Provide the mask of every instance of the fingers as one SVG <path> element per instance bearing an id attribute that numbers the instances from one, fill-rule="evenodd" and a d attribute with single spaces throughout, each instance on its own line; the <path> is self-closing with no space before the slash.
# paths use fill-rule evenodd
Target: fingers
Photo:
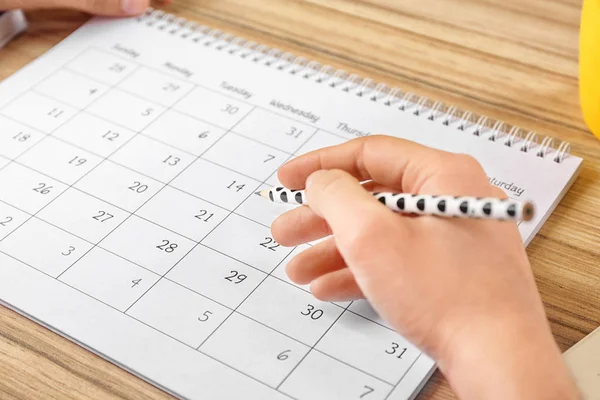
<path id="1" fill-rule="evenodd" d="M 271 228 L 274 239 L 280 244 L 287 247 L 295 246 L 323 238 L 330 235 L 331 231 L 327 222 L 316 214 L 308 207 L 303 206 L 296 208 L 281 215 L 272 223 Z"/>
<path id="2" fill-rule="evenodd" d="M 364 298 L 364 296 L 355 279 L 353 274 L 349 269 L 345 268 L 340 270 L 329 273 L 320 277 L 313 281 L 310 287 L 311 293 L 318 299 L 324 301 L 352 301 Z"/>
<path id="3" fill-rule="evenodd" d="M 339 169 L 347 172 L 361 181 L 372 180 L 393 188 L 408 190 L 408 176 L 418 170 L 417 165 L 429 165 L 427 171 L 439 164 L 438 160 L 444 153 L 420 145 L 416 143 L 386 136 L 372 136 L 348 141 L 343 144 L 318 150 L 308 153 L 293 160 L 280 168 L 279 178 L 285 186 L 293 188 L 302 188 L 308 176 L 315 171 L 322 169 Z M 409 173 L 405 178 L 407 170 Z"/>
<path id="4" fill-rule="evenodd" d="M 311 173 L 323 169 L 339 169 L 347 172 L 361 181 L 372 180 L 398 191 L 419 193 L 428 181 L 435 179 L 440 191 L 445 189 L 464 192 L 472 186 L 478 185 L 478 192 L 471 195 L 483 195 L 481 188 L 489 189 L 489 183 L 479 163 L 471 157 L 446 152 L 434 149 L 412 142 L 388 136 L 371 136 L 349 141 L 343 144 L 314 151 L 294 159 L 279 169 L 279 178 L 284 186 L 295 189 L 303 189 L 306 180 Z M 442 193 L 450 195 L 466 193 Z"/>
<path id="5" fill-rule="evenodd" d="M 364 297 L 351 272 L 346 266 L 345 262 L 337 249 L 334 239 L 330 238 L 300 253 L 289 262 L 286 268 L 286 272 L 291 280 L 300 285 L 311 284 L 310 288 L 313 295 L 317 298 L 324 301 L 351 301 Z"/>
<path id="6" fill-rule="evenodd" d="M 40 9 L 63 8 L 68 8 L 86 12 L 93 14 L 107 16 L 133 16 L 143 13 L 149 5 L 149 0 L 31 0 L 27 1 L 19 0 L 0 0 L 0 10 L 13 9 L 19 8 L 22 9 Z"/>
<path id="7" fill-rule="evenodd" d="M 396 264 L 403 247 L 409 245 L 414 228 L 412 220 L 397 215 L 378 202 L 371 194 L 364 190 L 356 179 L 344 171 L 337 170 L 325 171 L 320 170 L 312 174 L 307 181 L 306 195 L 308 204 L 315 213 L 327 221 L 332 231 L 338 250 L 352 272 L 364 293 L 367 285 L 375 290 L 378 284 L 385 286 L 390 275 L 394 277 Z"/>
<path id="8" fill-rule="evenodd" d="M 377 221 L 385 225 L 390 225 L 385 222 L 394 219 L 394 214 L 380 203 L 368 192 L 364 189 L 356 179 L 345 171 L 337 170 L 319 170 L 311 174 L 307 182 L 306 196 L 308 205 L 315 214 L 327 221 L 330 228 L 336 238 L 350 237 L 373 221 Z"/>
<path id="9" fill-rule="evenodd" d="M 332 232 L 327 222 L 317 215 L 308 207 L 298 207 L 281 215 L 273 222 L 271 227 L 275 240 L 283 246 L 290 247 L 321 239 L 325 237 L 330 236 Z M 388 192 L 393 190 L 373 181 L 367 182 L 362 185 L 364 189 L 370 192 Z"/>
<path id="10" fill-rule="evenodd" d="M 330 238 L 302 252 L 293 258 L 286 266 L 286 273 L 291 280 L 300 285 L 305 285 L 310 283 L 321 276 L 347 267 L 336 246 L 334 239 Z"/>
<path id="11" fill-rule="evenodd" d="M 331 235 L 331 229 L 326 221 L 308 207 L 298 207 L 279 216 L 271 225 L 271 230 L 273 233 L 273 238 L 280 244 L 287 247 L 297 246 L 306 243 L 321 239 Z M 394 190 L 374 182 L 365 182 L 362 186 L 367 192 L 390 192 Z"/>

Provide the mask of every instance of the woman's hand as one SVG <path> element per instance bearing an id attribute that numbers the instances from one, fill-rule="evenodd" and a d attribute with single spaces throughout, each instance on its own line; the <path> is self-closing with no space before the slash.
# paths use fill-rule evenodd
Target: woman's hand
<path id="1" fill-rule="evenodd" d="M 439 195 L 491 196 L 504 197 L 504 193 L 491 185 L 481 166 L 471 157 L 438 151 L 411 142 L 384 136 L 376 136 L 353 140 L 344 144 L 312 152 L 290 162 L 280 169 L 279 178 L 286 187 L 297 189 L 306 188 L 308 206 L 299 207 L 281 216 L 272 225 L 274 237 L 283 246 L 294 246 L 333 235 L 295 257 L 287 266 L 288 277 L 299 284 L 310 284 L 313 295 L 325 301 L 350 300 L 366 297 L 378 313 L 401 334 L 435 358 L 462 399 L 572 399 L 575 391 L 551 334 L 520 235 L 515 223 L 494 221 L 453 219 L 424 216 L 413 218 L 396 214 L 378 202 L 367 190 Z"/>
<path id="2" fill-rule="evenodd" d="M 121 16 L 133 16 L 143 13 L 149 5 L 149 0 L 0 0 L 0 10 L 21 9 L 25 10 L 42 9 L 67 8 L 86 12 L 97 15 L 118 17 Z"/>

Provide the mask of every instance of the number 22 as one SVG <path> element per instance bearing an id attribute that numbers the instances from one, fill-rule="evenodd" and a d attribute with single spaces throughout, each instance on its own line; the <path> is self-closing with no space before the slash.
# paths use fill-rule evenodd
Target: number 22
<path id="1" fill-rule="evenodd" d="M 260 245 L 272 251 L 276 251 L 275 249 L 281 246 L 276 242 L 275 242 L 273 238 L 269 237 L 265 237 L 265 242 L 261 242 Z"/>

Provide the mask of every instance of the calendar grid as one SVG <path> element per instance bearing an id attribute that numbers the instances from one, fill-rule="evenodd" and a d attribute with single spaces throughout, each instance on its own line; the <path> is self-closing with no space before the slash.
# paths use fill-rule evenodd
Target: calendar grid
<path id="1" fill-rule="evenodd" d="M 368 317 L 355 312 L 348 308 L 354 303 L 350 302 L 345 308 L 336 303 L 330 303 L 335 306 L 344 309 L 348 312 L 370 321 L 388 330 L 392 331 L 394 330 Z M 69 234 L 81 240 L 93 245 L 94 243 L 78 235 L 50 222 L 40 218 L 39 216 L 35 216 L 35 218 L 59 230 Z M 97 247 L 113 255 L 133 264 L 150 272 L 155 273 L 143 265 L 116 253 L 100 245 L 97 246 Z M 165 276 L 164 279 L 193 292 L 214 302 L 224 307 L 230 308 L 224 304 L 186 286 Z M 215 249 L 210 249 L 216 252 L 247 266 L 257 271 L 262 272 L 252 265 L 230 255 Z M 303 291 L 309 293 L 311 292 L 301 287 L 298 287 L 291 283 L 275 275 L 271 275 L 271 277 L 281 282 Z M 156 225 L 177 235 L 178 233 L 160 225 L 136 215 L 139 218 Z M 10 206 L 24 213 L 29 214 L 25 211 L 16 206 L 7 203 L 0 199 L 0 202 Z M 243 217 L 258 224 L 260 223 L 245 217 Z M 201 246 L 210 248 L 201 243 L 199 244 Z M 248 318 L 253 319 L 247 315 L 240 313 Z M 283 263 L 289 256 L 289 255 L 281 262 Z M 191 241 L 194 239 L 187 238 Z"/>
<path id="2" fill-rule="evenodd" d="M 55 201 L 63 194 L 73 187 L 76 183 L 82 179 L 96 168 L 100 163 L 88 171 L 78 179 L 70 185 L 69 185 L 60 193 L 56 197 L 46 204 L 14 230 L 7 235 L 0 239 L 0 243 L 25 224 L 32 218 L 38 214 Z M 13 161 L 13 163 L 24 154 L 49 137 L 57 130 L 66 123 L 92 104 L 100 99 L 103 96 L 99 96 L 82 109 L 80 109 L 75 112 L 65 121 L 64 121 L 55 128 L 45 135 L 42 139 L 22 153 Z M 6 105 L 13 103 L 21 96 L 25 95 L 29 91 L 24 91 L 21 95 L 14 99 Z M 42 81 L 49 79 L 52 74 L 48 74 Z M 78 259 L 71 264 L 72 265 L 77 264 Z M 66 106 L 65 102 L 59 101 L 64 106 Z M 74 107 L 68 106 L 69 109 Z M 38 82 L 39 85 L 42 82 Z M 85 51 L 81 52 L 84 53 Z"/>
<path id="3" fill-rule="evenodd" d="M 345 306 L 334 303 L 327 303 L 339 311 L 339 315 L 335 310 L 330 316 L 331 320 L 325 318 L 321 325 L 315 325 L 318 333 L 314 340 L 305 338 L 276 325 L 271 325 L 260 316 L 253 313 L 251 306 L 245 306 L 249 302 L 256 302 L 258 292 L 270 291 L 273 287 L 270 282 L 277 282 L 288 290 L 311 294 L 307 290 L 281 278 L 274 273 L 286 261 L 295 248 L 284 249 L 288 252 L 277 262 L 260 269 L 255 263 L 235 254 L 231 254 L 221 248 L 213 246 L 205 240 L 221 228 L 226 221 L 238 221 L 237 217 L 263 228 L 271 228 L 260 218 L 255 218 L 253 214 L 241 209 L 252 197 L 255 190 L 251 190 L 235 201 L 238 203 L 227 206 L 220 205 L 209 196 L 205 198 L 204 193 L 186 189 L 179 184 L 173 184 L 200 160 L 208 166 L 210 164 L 248 180 L 258 188 L 267 184 L 276 174 L 276 170 L 263 175 L 258 180 L 258 175 L 248 172 L 236 164 L 232 167 L 227 163 L 227 159 L 222 160 L 214 156 L 221 153 L 212 151 L 222 143 L 233 138 L 241 140 L 233 143 L 243 143 L 243 139 L 262 147 L 267 151 L 284 158 L 286 163 L 293 157 L 320 132 L 342 139 L 347 139 L 340 135 L 318 129 L 311 124 L 302 122 L 264 107 L 260 107 L 194 83 L 190 83 L 184 95 L 172 103 L 165 106 L 159 106 L 158 114 L 149 122 L 143 126 L 135 129 L 123 126 L 120 122 L 116 122 L 93 109 L 89 110 L 90 106 L 104 97 L 119 92 L 127 93 L 127 95 L 158 105 L 159 103 L 150 96 L 145 96 L 120 85 L 130 79 L 134 80 L 146 70 L 152 70 L 166 76 L 172 75 L 163 71 L 140 64 L 127 62 L 134 67 L 126 76 L 114 83 L 90 103 L 80 108 L 69 105 L 69 108 L 76 110 L 70 117 L 23 152 L 9 161 L 22 168 L 53 180 L 66 187 L 63 191 L 34 213 L 29 212 L 1 199 L 0 206 L 4 203 L 29 216 L 26 220 L 0 239 L 0 243 L 17 231 L 31 220 L 37 220 L 92 246 L 56 276 L 17 257 L 4 249 L 0 248 L 1 253 L 69 287 L 134 320 L 226 366 L 290 398 L 296 398 L 294 394 L 286 393 L 287 389 L 283 387 L 293 376 L 297 375 L 298 368 L 302 366 L 311 354 L 318 354 L 334 361 L 349 368 L 348 373 L 352 370 L 374 380 L 373 383 L 381 395 L 390 394 L 396 386 L 388 375 L 376 373 L 361 363 L 355 363 L 345 357 L 339 357 L 341 353 L 330 352 L 326 346 L 322 349 L 317 347 L 345 315 L 351 315 L 392 332 L 390 328 L 377 322 L 362 314 L 350 310 L 351 302 Z M 218 355 L 211 354 L 210 340 L 224 330 L 224 325 L 228 324 L 234 315 L 238 315 L 265 329 L 290 341 L 298 345 L 306 347 L 306 351 L 302 354 L 298 353 L 298 360 L 291 358 L 293 364 L 288 364 L 281 378 L 270 383 L 250 372 L 244 372 L 244 368 L 240 368 Z M 224 317 L 216 321 L 217 326 L 211 329 L 209 325 L 210 332 L 202 338 L 199 345 L 192 345 L 182 338 L 177 332 L 172 334 L 168 327 L 160 325 L 156 326 L 143 317 L 139 317 L 139 304 L 149 303 L 144 299 L 155 297 L 159 286 L 164 286 L 163 282 L 173 286 L 173 290 L 177 287 L 180 292 L 193 294 L 222 308 Z M 243 298 L 234 305 L 221 301 L 219 297 L 215 298 L 209 292 L 205 293 L 178 279 L 173 279 L 168 275 L 174 270 L 196 250 L 202 248 L 208 250 L 255 271 L 256 276 L 260 275 L 258 282 L 252 286 L 248 293 L 244 293 Z M 96 249 L 101 250 L 107 254 L 144 271 L 147 276 L 151 276 L 147 287 L 142 286 L 142 292 L 124 306 L 118 306 L 109 299 L 89 293 L 69 280 L 70 270 L 80 268 L 76 266 Z M 144 263 L 128 256 L 106 244 L 106 240 L 119 233 L 132 220 L 139 220 L 189 241 L 189 249 L 185 248 L 181 256 L 162 271 L 158 272 Z M 38 215 L 67 191 L 76 192 L 95 200 L 102 202 L 124 213 L 124 217 L 97 240 L 92 240 L 85 235 L 81 235 L 66 228 L 60 223 L 54 223 L 42 215 Z M 223 216 L 200 237 L 189 235 L 161 222 L 152 217 L 137 215 L 144 208 L 168 188 L 173 191 L 216 207 Z M 98 168 L 105 165 L 111 165 L 157 182 L 158 189 L 130 210 L 118 202 L 105 198 L 104 194 L 99 195 L 83 187 L 74 187 Z M 72 182 L 45 170 L 20 161 L 18 158 L 50 136 L 58 143 L 86 152 L 102 160 Z M 144 170 L 118 160 L 114 156 L 131 143 L 142 137 L 153 143 L 167 148 L 176 149 L 193 158 L 188 164 L 183 166 L 174 176 L 167 178 L 160 178 Z M 147 129 L 173 110 L 189 118 L 209 125 L 223 131 L 209 145 L 200 152 L 193 152 L 178 143 L 168 143 L 152 134 L 147 133 Z M 88 115 L 113 126 L 119 126 L 132 132 L 131 136 L 107 154 L 80 146 L 78 142 L 53 134 L 79 115 Z M 238 126 L 259 110 L 268 116 L 272 115 L 287 121 L 311 128 L 299 142 L 293 142 L 296 149 L 290 152 L 285 150 L 281 142 L 277 147 L 256 139 L 236 130 Z M 213 121 L 207 121 L 195 114 L 186 112 L 177 105 L 192 95 L 197 88 L 201 88 L 224 99 L 230 99 L 235 104 L 245 104 L 249 107 L 234 124 L 228 125 Z M 68 72 L 102 85 L 106 84 L 85 73 L 81 73 L 70 67 L 70 60 L 66 65 L 47 76 L 46 80 L 52 78 L 54 74 Z M 32 88 L 27 92 L 63 104 L 69 104 L 49 94 L 43 90 L 38 91 L 37 86 Z M 0 113 L 1 117 L 9 119 L 23 126 L 29 125 L 7 113 Z M 88 48 L 111 56 L 116 59 L 123 59 L 110 53 L 100 50 Z M 33 125 L 29 129 L 40 130 Z M 7 164 L 0 167 L 0 172 L 4 168 Z M 406 371 L 414 365 L 413 361 Z M 373 389 L 365 384 L 365 388 Z M 325 306 L 322 310 L 329 310 Z M 66 276 L 66 280 L 61 277 Z"/>
<path id="4" fill-rule="evenodd" d="M 149 139 L 149 140 L 157 142 L 169 147 L 176 148 L 181 151 L 191 156 L 196 157 L 201 157 L 194 154 L 184 149 L 179 148 L 150 136 L 144 134 L 143 129 L 136 133 L 136 136 L 143 136 Z M 225 133 L 228 134 L 232 134 L 249 140 L 277 151 L 285 153 L 290 156 L 294 155 L 291 154 L 251 138 L 246 137 L 239 134 L 231 130 L 230 130 Z M 215 162 L 210 160 L 204 159 L 206 161 L 237 173 L 247 178 L 258 182 L 256 179 L 242 172 L 236 171 L 224 165 Z M 65 140 L 61 138 L 52 136 L 53 138 L 69 144 L 73 146 L 92 153 L 93 154 L 98 155 L 98 154 L 83 148 Z M 104 117 L 100 115 L 85 111 L 87 113 L 95 117 L 112 123 L 113 122 Z M 56 101 L 60 101 L 59 100 L 45 94 L 39 92 L 39 95 Z M 119 163 L 112 160 L 108 160 L 122 167 L 133 170 L 132 168 Z M 180 112 L 180 113 L 195 119 L 202 121 L 202 120 L 196 117 Z M 203 121 L 208 124 L 212 125 L 221 129 L 225 129 L 225 128 Z M 152 179 L 155 179 L 139 171 L 135 171 Z M 26 126 L 28 125 L 20 121 L 16 121 Z M 3 117 L 14 120 L 13 118 L 6 116 Z M 126 93 L 128 91 L 122 90 Z M 36 90 L 31 90 L 34 92 Z M 168 108 L 165 112 L 169 110 Z M 217 143 L 215 142 L 213 145 Z"/>
<path id="5" fill-rule="evenodd" d="M 58 280 L 73 266 L 99 245 L 105 238 L 109 236 L 115 231 L 142 207 L 141 205 L 138 209 L 131 213 L 122 221 L 104 236 L 101 240 L 96 243 L 86 252 L 78 259 L 60 274 L 55 278 Z M 121 147 L 105 157 L 103 161 L 99 163 L 93 168 L 75 182 L 69 188 L 73 187 L 77 182 L 81 181 L 84 177 L 88 175 L 95 169 L 101 165 L 110 161 L 109 158 L 112 156 L 128 143 L 135 139 L 139 134 L 137 131 L 126 143 L 124 143 Z M 129 73 L 129 75 L 133 74 L 139 67 L 135 67 L 133 71 Z M 127 78 L 125 77 L 118 81 L 120 82 Z M 159 115 L 164 114 L 165 110 L 163 112 L 159 112 Z M 111 89 L 115 87 L 118 84 L 116 83 Z M 147 125 L 151 125 L 152 121 L 147 124 Z M 109 94 L 109 91 L 105 92 Z M 65 190 L 63 193 L 67 191 Z"/>
<path id="6" fill-rule="evenodd" d="M 204 352 L 199 348 L 202 346 L 195 347 L 191 346 L 156 327 L 149 324 L 125 312 L 120 310 L 109 304 L 80 289 L 65 282 L 59 281 L 64 285 L 83 294 L 124 315 L 168 337 L 189 348 L 199 352 L 206 356 L 211 358 L 239 372 L 236 368 Z M 319 353 L 347 366 L 373 378 L 390 386 L 395 385 L 372 374 L 335 357 L 318 349 L 311 350 Z M 247 318 L 260 325 L 302 345 L 307 345 L 290 336 L 239 311 L 232 310 L 232 313 L 235 312 Z M 34 267 L 1 250 L 1 253 L 53 279 L 54 277 Z M 228 307 L 200 293 L 167 278 L 165 279 L 183 288 L 210 300 L 225 307 Z M 245 375 L 261 383 L 264 383 L 249 375 L 242 372 Z M 264 384 L 274 389 L 279 390 L 279 385 L 276 387 Z M 288 394 L 281 392 L 287 396 L 293 397 Z M 368 319 L 357 314 L 360 317 Z"/>
<path id="7" fill-rule="evenodd" d="M 73 118 L 78 114 L 74 113 L 72 116 L 57 127 L 49 132 L 43 132 L 36 128 L 30 126 L 20 121 L 16 121 L 25 126 L 29 127 L 35 131 L 38 131 L 43 134 L 42 140 L 40 140 L 32 146 L 31 146 L 14 158 L 10 158 L 10 161 L 13 162 L 34 147 L 50 136 L 63 125 Z M 26 95 L 30 91 L 24 90 L 16 96 L 8 103 L 4 104 L 0 109 L 0 115 L 3 107 L 4 108 L 8 105 L 15 102 L 19 99 Z M 65 65 L 84 54 L 89 49 L 84 49 L 72 56 L 65 64 Z M 56 71 L 53 71 L 44 77 L 33 86 L 38 85 L 48 80 Z M 11 163 L 8 163 L 2 167 L 0 167 L 0 171 L 4 168 Z M 61 100 L 55 100 L 65 105 Z M 3 114 L 4 117 L 11 119 L 13 119 L 9 117 Z M 95 102 L 98 98 L 94 100 Z M 61 67 L 64 68 L 64 65 Z"/>
<path id="8" fill-rule="evenodd" d="M 394 330 L 364 315 L 355 312 L 349 308 L 353 302 L 351 302 L 345 307 L 335 303 L 330 303 L 335 306 L 348 312 L 365 319 L 393 332 Z M 224 304 L 182 284 L 165 276 L 164 279 L 184 288 L 233 311 L 233 309 Z M 80 236 L 50 222 L 42 219 L 38 216 L 34 217 L 35 218 L 55 228 L 71 235 L 92 245 L 95 243 Z M 133 264 L 150 272 L 155 273 L 143 265 L 114 252 L 98 244 L 97 247 L 115 256 Z M 257 271 L 262 272 L 255 267 L 239 259 L 215 249 L 210 249 L 216 252 L 247 266 Z M 271 278 L 275 279 L 285 284 L 310 294 L 308 290 L 297 286 L 275 275 L 271 275 Z M 242 315 L 275 331 L 290 338 L 291 337 L 261 322 L 255 320 L 251 317 L 238 311 Z M 27 213 L 27 212 L 15 206 L 0 200 L 0 202 L 9 205 L 22 212 Z M 278 266 L 287 260 L 289 254 Z M 210 248 L 201 243 L 199 244 L 201 246 Z M 158 225 L 160 227 L 166 230 L 168 229 Z M 153 222 L 148 220 L 149 224 Z M 172 232 L 176 234 L 177 232 Z"/>
<path id="9" fill-rule="evenodd" d="M 122 314 L 150 328 L 173 340 L 218 362 L 248 377 L 255 381 L 278 391 L 291 399 L 296 399 L 291 395 L 279 390 L 279 387 L 274 387 L 267 384 L 223 361 L 194 347 L 155 327 L 131 315 L 126 313 L 79 289 L 64 282 L 60 282 L 64 285 L 112 309 L 117 312 Z M 323 355 L 373 378 L 392 387 L 396 387 L 391 383 L 385 381 L 378 377 L 360 369 L 318 349 L 312 349 Z M 56 278 L 24 262 L 1 250 L 1 253 L 52 279 Z M 297 340 L 276 329 L 241 313 L 240 314 L 249 319 L 292 340 L 298 342 Z M 204 297 L 201 293 L 193 292 Z M 187 290 L 191 290 L 184 287 Z M 388 396 L 392 393 L 390 392 Z"/>
<path id="10" fill-rule="evenodd" d="M 221 222 L 216 225 L 208 233 L 191 248 L 187 254 L 182 257 L 180 261 L 176 263 L 166 272 L 149 288 L 132 304 L 127 308 L 126 312 L 132 307 L 162 279 L 173 269 L 190 253 L 207 237 L 224 221 L 230 216 L 232 212 L 230 212 L 226 217 L 221 220 Z M 230 132 L 228 131 L 204 151 L 201 155 L 197 156 L 195 162 L 199 159 L 215 145 L 224 137 Z M 170 182 L 166 184 L 163 188 L 168 186 L 194 163 L 192 162 L 185 168 L 180 171 Z M 246 117 L 253 111 L 251 110 L 243 116 L 234 126 L 240 123 Z M 144 203 L 145 204 L 157 195 L 161 191 L 159 191 Z M 144 206 L 142 204 L 136 212 Z M 229 130 L 233 129 L 233 127 Z"/>
<path id="11" fill-rule="evenodd" d="M 70 288 L 110 308 L 115 311 L 128 317 L 140 323 L 185 346 L 197 352 L 195 348 L 159 329 L 140 320 L 129 314 L 127 314 L 107 303 L 67 283 L 61 281 L 61 283 Z M 238 372 L 259 383 L 272 388 L 272 387 L 244 372 L 214 357 L 204 353 L 202 354 Z M 0 253 L 1 253 L 47 276 L 52 279 L 56 279 L 54 277 L 24 262 L 1 250 Z M 281 393 L 293 399 L 293 397 L 287 394 Z"/>
<path id="12" fill-rule="evenodd" d="M 258 285 L 256 285 L 252 291 L 236 306 L 232 313 L 229 314 L 221 323 L 217 328 L 213 330 L 197 348 L 199 352 L 202 347 L 211 337 L 214 333 L 218 331 L 221 326 L 229 319 L 229 317 L 237 312 L 239 308 L 266 280 L 270 277 L 272 272 L 282 263 L 285 257 L 281 262 L 276 265 L 269 273 L 265 275 Z M 227 218 L 231 216 L 243 202 L 240 202 L 222 222 Z M 250 196 L 254 195 L 254 190 L 251 190 L 249 195 L 246 197 L 246 201 Z M 273 172 L 270 176 L 263 180 L 262 185 L 273 175 Z M 287 255 L 293 251 L 291 248 Z M 209 236 L 207 234 L 205 238 Z M 291 155 L 287 158 L 291 157 Z M 216 227 L 212 230 L 216 229 Z"/>
<path id="13" fill-rule="evenodd" d="M 222 210 L 229 212 L 230 211 L 217 204 L 186 191 L 176 187 L 168 186 L 172 189 L 203 201 Z M 17 160 L 11 162 L 13 163 L 56 181 L 67 186 L 68 184 L 43 172 L 21 163 Z M 125 209 L 117 205 L 98 197 L 93 194 L 72 186 L 71 190 L 75 190 L 102 201 L 125 212 L 130 212 Z M 196 240 L 174 231 L 155 222 L 138 215 L 136 216 L 162 228 L 170 231 L 192 241 L 196 241 Z M 106 161 L 124 168 L 143 176 L 152 179 L 153 178 L 136 170 L 111 160 L 106 160 Z M 268 228 L 270 227 L 259 221 L 257 221 L 245 215 L 234 213 L 235 215 L 253 222 Z M 68 142 L 58 138 L 59 141 L 72 145 Z M 228 168 L 223 167 L 224 168 L 236 172 Z M 73 147 L 80 148 L 78 147 L 73 145 Z M 207 160 L 205 160 L 208 162 L 213 163 Z"/>
<path id="14" fill-rule="evenodd" d="M 288 115 L 283 114 L 275 110 L 252 103 L 215 90 L 207 86 L 193 82 L 193 85 L 206 91 L 214 93 L 220 96 L 228 98 L 237 102 L 245 104 L 251 107 L 265 111 L 271 114 L 277 115 L 288 120 L 304 125 L 309 125 L 324 132 L 337 137 L 341 139 L 348 140 L 348 138 L 342 135 L 320 128 L 309 122 L 305 122 Z M 154 71 L 163 75 L 171 77 L 174 79 L 180 79 L 172 73 L 147 65 L 143 65 L 143 68 Z M 100 48 L 92 47 L 90 48 L 97 51 L 116 58 L 122 58 Z M 152 101 L 151 100 L 137 93 L 120 88 L 123 91 L 133 96 Z M 187 115 L 212 125 L 219 126 L 213 122 L 203 120 L 195 116 L 187 114 Z M 92 80 L 95 79 L 78 71 L 70 71 Z M 270 146 L 262 142 L 258 142 L 264 145 Z M 184 114 L 186 114 L 184 111 L 178 111 Z"/>

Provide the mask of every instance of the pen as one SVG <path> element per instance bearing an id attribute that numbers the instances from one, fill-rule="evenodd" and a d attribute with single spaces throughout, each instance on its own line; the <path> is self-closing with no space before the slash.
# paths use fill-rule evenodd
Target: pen
<path id="1" fill-rule="evenodd" d="M 465 196 L 452 196 L 420 195 L 400 193 L 380 193 L 371 193 L 379 201 L 391 210 L 396 212 L 420 215 L 432 215 L 445 217 L 503 220 L 518 221 L 529 221 L 534 217 L 535 211 L 532 203 L 512 199 L 488 198 L 481 198 Z M 301 190 L 293 190 L 282 187 L 276 187 L 256 192 L 259 196 L 275 203 L 282 203 L 296 205 L 305 204 L 305 192 Z"/>

